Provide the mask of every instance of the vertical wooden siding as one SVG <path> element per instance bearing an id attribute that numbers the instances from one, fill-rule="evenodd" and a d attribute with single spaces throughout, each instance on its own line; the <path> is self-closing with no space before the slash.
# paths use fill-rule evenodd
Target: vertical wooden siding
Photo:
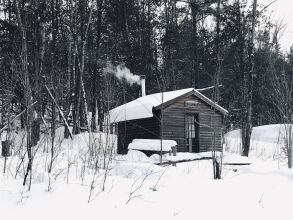
<path id="1" fill-rule="evenodd" d="M 163 116 L 164 120 L 163 127 L 163 135 L 164 139 L 171 139 L 177 141 L 178 147 L 178 151 L 188 151 L 186 143 L 185 134 L 185 115 L 188 113 L 192 113 L 199 114 L 199 139 L 200 151 L 208 151 L 212 150 L 214 141 L 214 130 L 213 126 L 215 125 L 215 150 L 221 150 L 221 131 L 223 118 L 222 114 L 217 111 L 214 113 L 213 109 L 208 105 L 193 95 L 172 104 L 164 109 Z M 192 101 L 192 105 L 186 105 L 186 101 Z"/>

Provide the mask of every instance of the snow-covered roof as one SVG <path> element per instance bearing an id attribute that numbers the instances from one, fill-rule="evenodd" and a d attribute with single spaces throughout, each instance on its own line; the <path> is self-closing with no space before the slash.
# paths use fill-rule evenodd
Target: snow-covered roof
<path id="1" fill-rule="evenodd" d="M 153 111 L 152 113 L 153 108 L 157 107 L 170 101 L 174 99 L 182 96 L 188 93 L 192 93 L 205 102 L 210 105 L 211 105 L 224 114 L 228 114 L 228 111 L 216 104 L 205 96 L 196 90 L 192 88 L 183 89 L 172 91 L 161 93 L 157 93 L 144 96 L 110 110 L 110 123 L 132 120 L 153 117 Z M 161 101 L 163 96 L 163 102 Z"/>

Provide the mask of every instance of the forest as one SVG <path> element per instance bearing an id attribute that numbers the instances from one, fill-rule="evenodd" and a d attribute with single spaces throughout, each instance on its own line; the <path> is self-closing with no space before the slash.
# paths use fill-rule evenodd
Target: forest
<path id="1" fill-rule="evenodd" d="M 265 3 L 255 0 L 0 0 L 0 219 L 97 219 L 155 219 L 159 218 L 178 219 L 290 219 L 293 190 L 292 184 L 293 150 L 293 38 L 291 49 L 284 49 L 281 41 L 287 25 L 284 21 L 275 19 L 270 11 L 271 7 L 280 2 L 290 8 L 291 0 L 269 0 Z M 153 100 L 161 97 L 161 103 L 148 103 L 148 117 L 127 119 L 125 107 L 123 120 L 110 121 L 110 111 L 126 103 L 142 98 L 144 93 Z M 131 139 L 129 133 L 138 134 L 138 126 L 127 130 L 126 124 L 133 119 L 143 119 L 141 125 L 151 125 L 147 131 L 155 133 L 159 139 L 151 137 L 133 137 L 122 153 L 117 152 L 119 139 L 119 121 L 125 138 Z M 169 121 L 170 130 L 165 129 L 166 134 L 182 134 L 179 138 L 186 152 L 180 151 L 177 140 L 165 140 L 163 136 L 164 120 Z M 193 151 L 195 139 L 199 145 L 204 143 L 209 147 Z M 175 111 L 166 111 L 170 100 L 174 100 Z M 128 115 L 139 111 L 136 105 L 130 105 Z M 163 102 L 165 92 L 174 92 L 172 96 Z M 190 148 L 186 147 L 188 139 Z"/>
<path id="2" fill-rule="evenodd" d="M 274 1 L 267 5 L 258 5 L 257 1 L 237 0 L 58 0 L 1 0 L 0 5 L 0 93 L 1 131 L 26 128 L 28 137 L 28 145 L 33 146 L 37 143 L 44 124 L 50 124 L 50 132 L 54 138 L 56 127 L 65 126 L 65 137 L 85 131 L 102 131 L 108 126 L 106 116 L 110 109 L 139 97 L 140 87 L 137 82 L 117 77 L 112 73 L 124 69 L 134 75 L 146 75 L 146 94 L 192 87 L 196 89 L 212 87 L 212 91 L 207 91 L 207 95 L 230 112 L 226 123 L 227 129 L 243 128 L 243 137 L 249 137 L 252 127 L 261 125 L 292 122 L 293 56 L 293 48 L 288 52 L 281 49 L 279 40 L 286 25 L 281 21 L 274 21 L 265 12 Z M 17 118 L 21 119 L 19 124 L 12 126 L 11 121 Z M 69 126 L 73 127 L 71 135 Z"/>

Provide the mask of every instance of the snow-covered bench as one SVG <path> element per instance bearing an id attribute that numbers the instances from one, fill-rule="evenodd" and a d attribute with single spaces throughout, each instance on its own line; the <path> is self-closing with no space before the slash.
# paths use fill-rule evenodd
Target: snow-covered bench
<path id="1" fill-rule="evenodd" d="M 128 145 L 128 149 L 131 150 L 149 151 L 156 152 L 160 152 L 162 149 L 162 152 L 173 152 L 173 154 L 176 154 L 176 150 L 177 142 L 173 140 L 162 140 L 162 144 L 160 139 L 135 139 Z"/>

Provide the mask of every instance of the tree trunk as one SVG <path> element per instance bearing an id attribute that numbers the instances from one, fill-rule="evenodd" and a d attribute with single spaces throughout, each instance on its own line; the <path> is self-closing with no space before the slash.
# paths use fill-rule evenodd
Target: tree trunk
<path id="1" fill-rule="evenodd" d="M 193 0 L 190 4 L 191 8 L 192 22 L 192 33 L 193 41 L 192 39 L 193 52 L 193 56 L 192 65 L 193 69 L 192 71 L 193 73 L 191 83 L 192 81 L 192 87 L 196 89 L 199 88 L 199 76 L 198 51 L 198 26 L 197 16 L 198 18 L 198 10 L 199 10 L 197 2 Z"/>
<path id="2" fill-rule="evenodd" d="M 253 91 L 254 65 L 254 36 L 255 34 L 256 16 L 257 0 L 254 0 L 253 4 L 252 21 L 249 39 L 248 46 L 248 61 L 247 70 L 245 74 L 244 82 L 244 86 L 245 90 L 244 95 L 245 103 L 244 108 L 244 115 L 245 115 L 243 124 L 242 129 L 242 146 L 243 150 L 242 154 L 243 156 L 247 156 L 249 155 L 250 145 L 250 141 L 252 129 L 252 95 Z"/>
<path id="3" fill-rule="evenodd" d="M 98 12 L 97 25 L 96 23 L 97 32 L 96 39 L 97 37 L 96 44 L 96 51 L 95 55 L 96 61 L 94 67 L 93 73 L 92 88 L 92 113 L 91 128 L 94 132 L 97 128 L 96 121 L 97 103 L 97 80 L 99 77 L 99 81 L 101 80 L 99 76 L 100 75 L 99 68 L 99 58 L 100 54 L 99 52 L 100 46 L 101 32 L 102 16 L 102 12 L 103 0 L 97 0 L 96 5 L 97 3 Z M 101 88 L 98 88 L 99 89 L 99 93 L 101 92 Z"/>
<path id="4" fill-rule="evenodd" d="M 291 170 L 292 166 L 292 124 L 289 124 L 288 135 L 288 168 L 290 168 Z"/>
<path id="5" fill-rule="evenodd" d="M 216 25 L 216 47 L 215 45 L 216 51 L 216 67 L 214 79 L 214 92 L 213 90 L 214 96 L 214 102 L 218 103 L 219 99 L 219 81 L 221 69 L 220 50 L 220 14 L 221 0 L 217 0 L 217 4 Z M 214 179 L 221 179 L 221 168 L 220 163 L 217 157 L 216 150 L 215 152 L 216 134 L 216 123 L 211 123 L 211 125 L 213 129 L 213 150 L 212 154 L 213 160 L 213 175 Z M 214 107 L 214 111 L 212 119 L 215 120 L 216 109 Z"/>
<path id="6" fill-rule="evenodd" d="M 16 0 L 16 9 L 18 26 L 19 26 L 21 32 L 22 54 L 21 58 L 22 64 L 21 69 L 23 74 L 24 84 L 24 97 L 26 110 L 25 119 L 25 126 L 27 138 L 26 144 L 27 146 L 27 151 L 28 163 L 23 182 L 23 186 L 25 186 L 27 182 L 28 174 L 29 176 L 29 181 L 28 190 L 30 190 L 31 186 L 32 171 L 33 155 L 32 151 L 31 134 L 31 125 L 33 118 L 33 113 L 30 107 L 32 103 L 32 98 L 31 87 L 28 72 L 28 57 L 27 46 L 26 31 L 23 24 L 19 5 L 19 1 Z"/>

